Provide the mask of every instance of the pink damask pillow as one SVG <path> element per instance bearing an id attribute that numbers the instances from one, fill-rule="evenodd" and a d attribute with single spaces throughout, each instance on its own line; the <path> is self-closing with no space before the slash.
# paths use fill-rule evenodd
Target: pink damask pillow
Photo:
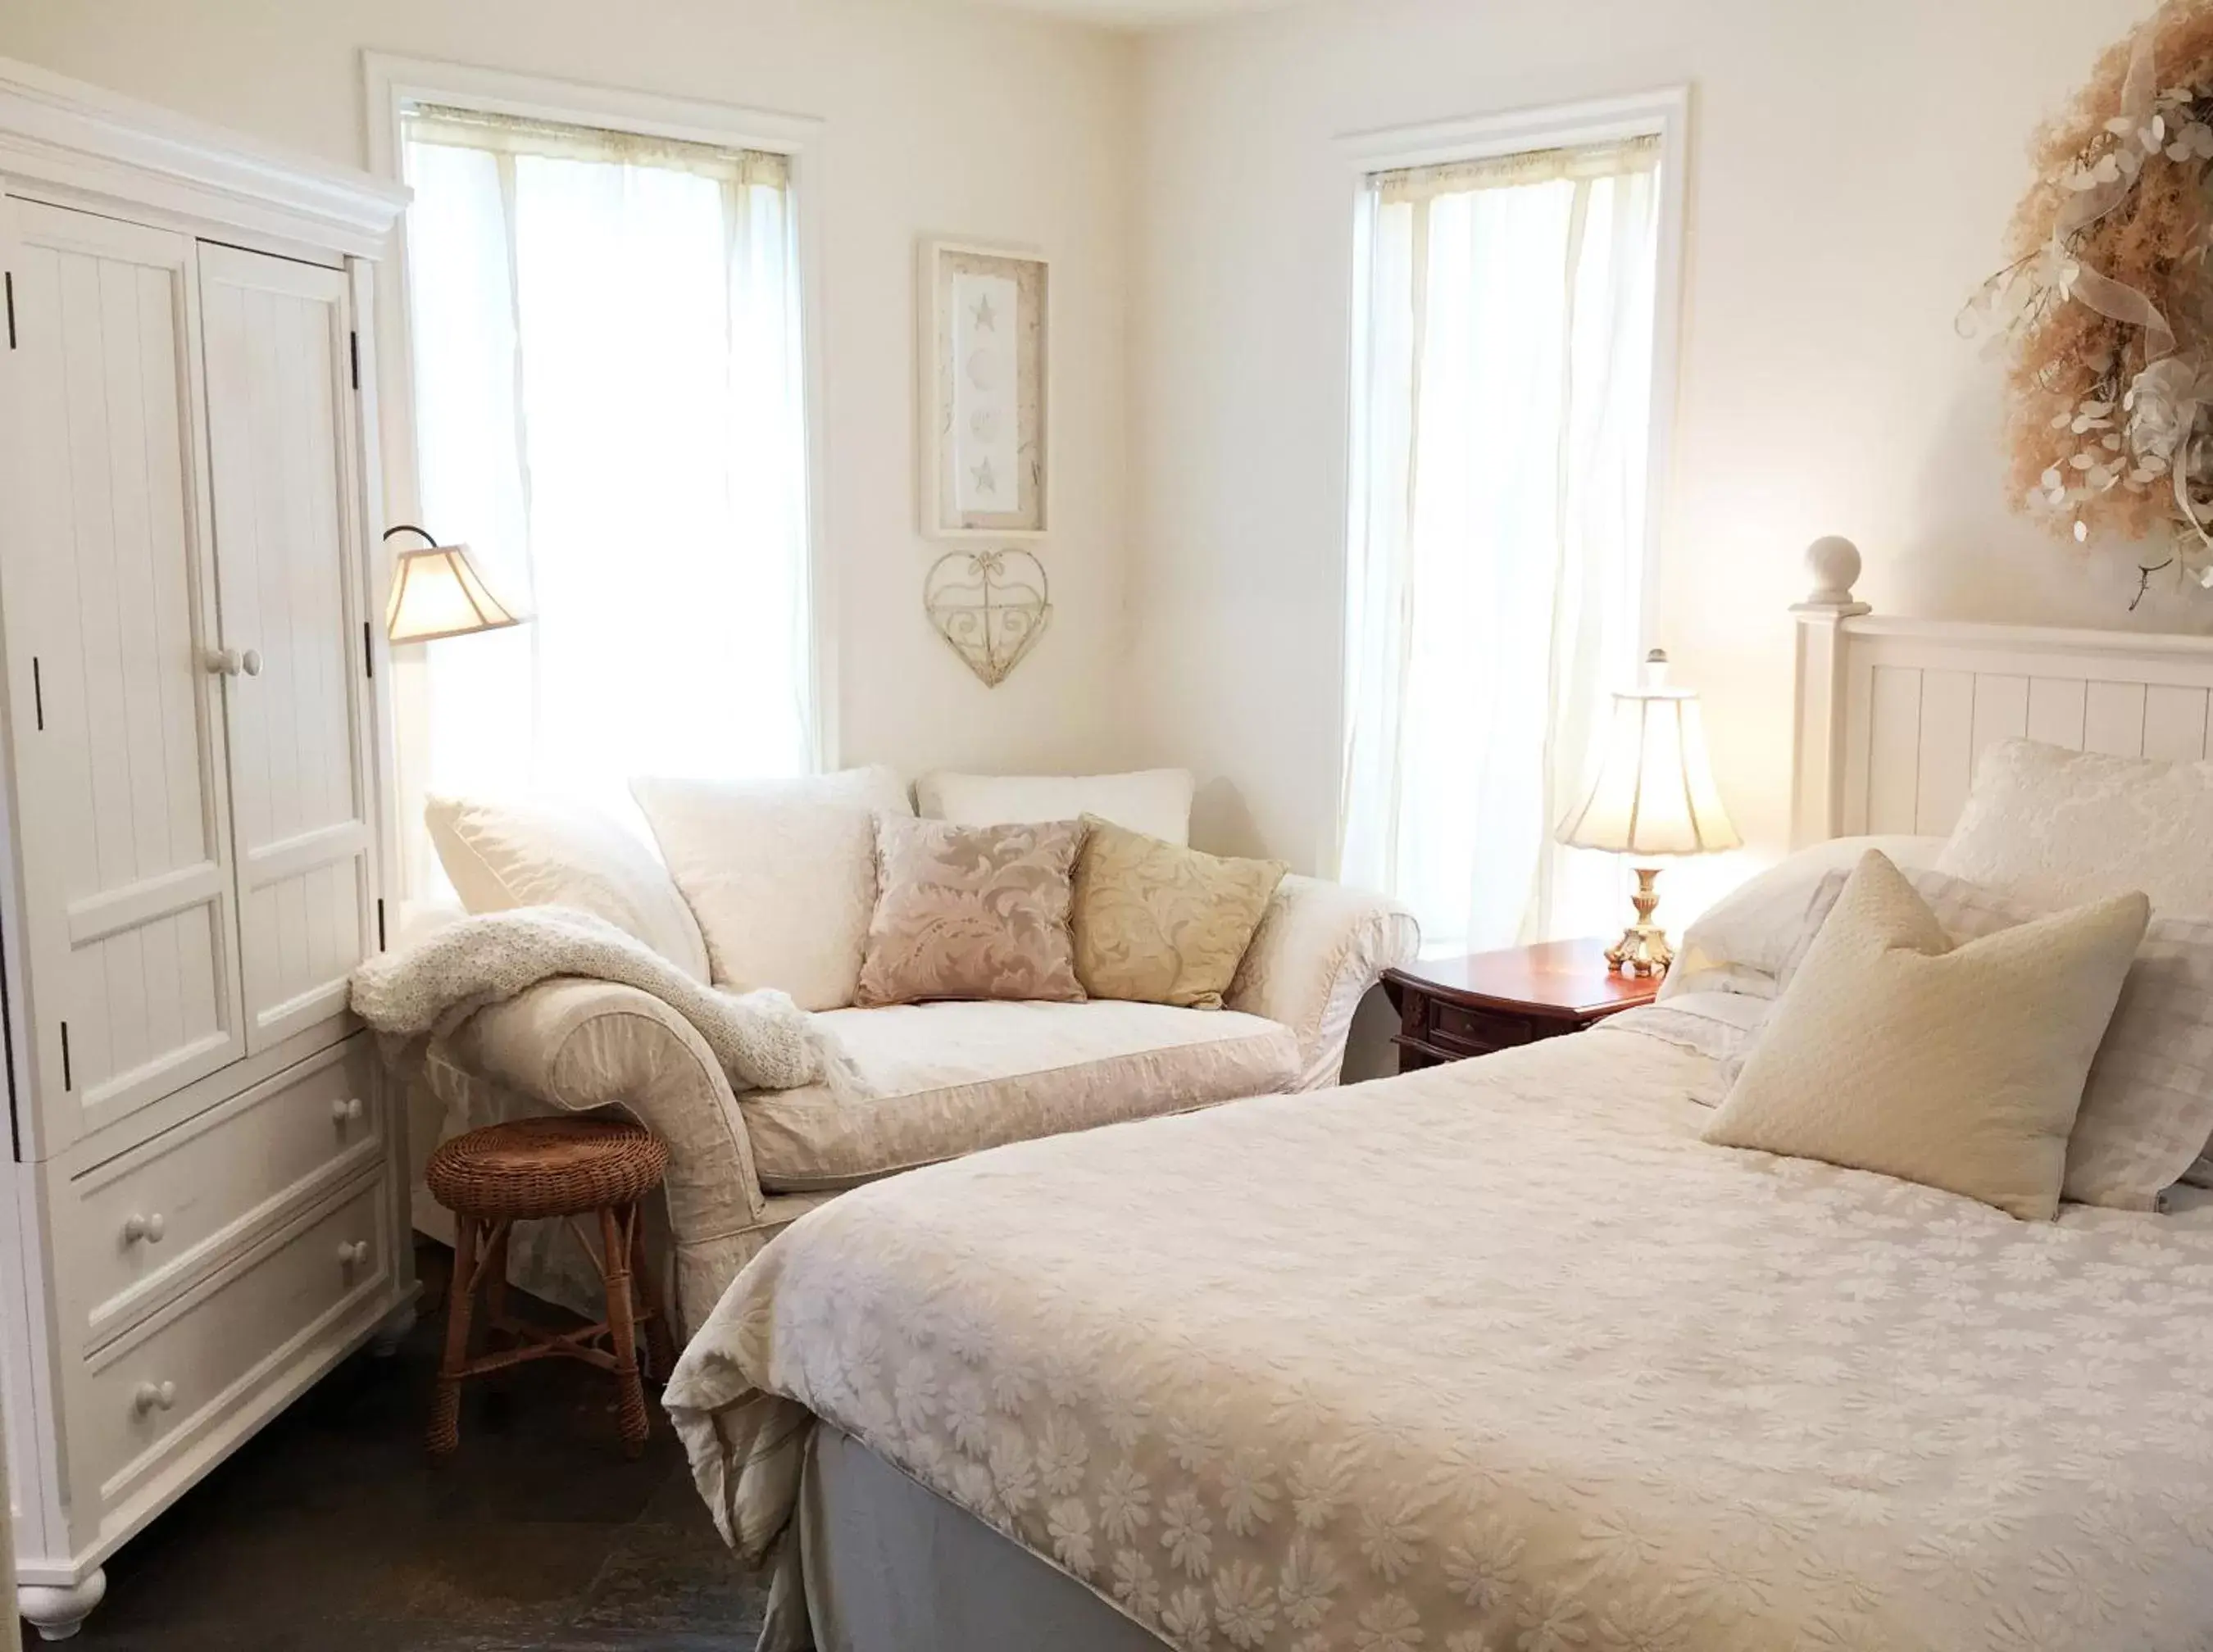
<path id="1" fill-rule="evenodd" d="M 967 826 L 883 814 L 876 820 L 877 897 L 855 1001 L 862 1008 L 953 998 L 1080 1002 L 1087 997 L 1076 975 L 1070 924 L 1073 869 L 1086 833 L 1081 822 Z"/>

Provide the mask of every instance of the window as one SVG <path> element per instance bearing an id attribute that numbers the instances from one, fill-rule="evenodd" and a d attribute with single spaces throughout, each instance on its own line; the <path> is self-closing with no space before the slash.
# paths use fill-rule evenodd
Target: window
<path id="1" fill-rule="evenodd" d="M 400 134 L 405 179 L 416 193 L 408 220 L 408 284 L 420 521 L 443 539 L 467 541 L 497 594 L 532 617 L 527 626 L 427 647 L 401 714 L 403 791 L 557 792 L 624 808 L 631 775 L 754 777 L 806 772 L 815 747 L 799 289 L 789 167 L 785 156 L 420 105 L 405 111 Z"/>
<path id="2" fill-rule="evenodd" d="M 1629 677 L 1641 632 L 1652 424 L 1661 139 L 1639 137 L 1368 174 L 1357 224 L 1341 850 L 1346 880 L 1388 892 L 1413 908 L 1430 952 L 1481 949 L 1564 934 L 1600 932 L 1618 916 L 1619 873 L 1610 858 L 1556 847 L 1552 829 L 1576 801 L 1608 692 Z"/>

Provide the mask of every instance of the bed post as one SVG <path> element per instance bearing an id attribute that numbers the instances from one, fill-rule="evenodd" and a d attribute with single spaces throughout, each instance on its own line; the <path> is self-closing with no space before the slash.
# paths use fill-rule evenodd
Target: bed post
<path id="1" fill-rule="evenodd" d="M 1841 715 L 1845 691 L 1843 622 L 1871 611 L 1869 605 L 1856 600 L 1852 588 L 1862 569 L 1861 553 L 1849 539 L 1831 535 L 1814 541 L 1806 552 L 1806 564 L 1816 583 L 1808 600 L 1796 605 L 1795 703 L 1791 838 L 1794 849 L 1838 835 L 1841 826 L 1843 751 Z"/>

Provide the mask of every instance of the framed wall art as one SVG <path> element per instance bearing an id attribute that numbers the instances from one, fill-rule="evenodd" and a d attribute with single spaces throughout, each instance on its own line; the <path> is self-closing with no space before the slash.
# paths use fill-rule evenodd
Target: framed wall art
<path id="1" fill-rule="evenodd" d="M 1050 286 L 1047 260 L 1033 253 L 932 240 L 921 252 L 922 527 L 934 538 L 1039 538 L 1048 531 L 1050 499 L 1049 414 Z"/>

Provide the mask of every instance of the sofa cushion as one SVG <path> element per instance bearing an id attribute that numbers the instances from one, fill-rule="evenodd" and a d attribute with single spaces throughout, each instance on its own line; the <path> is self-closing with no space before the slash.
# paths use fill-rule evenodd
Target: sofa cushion
<path id="1" fill-rule="evenodd" d="M 531 905 L 558 905 L 588 911 L 616 925 L 697 980 L 709 979 L 709 957 L 699 925 L 668 872 L 649 845 L 614 820 L 587 806 L 436 796 L 427 798 L 424 815 L 432 844 L 461 904 L 470 914 L 494 913 Z"/>
<path id="2" fill-rule="evenodd" d="M 855 996 L 856 1004 L 874 1008 L 937 1000 L 1082 1001 L 1086 997 L 1076 976 L 1070 926 L 1073 869 L 1088 829 L 1078 821 L 969 826 L 887 814 L 878 816 L 876 838 L 877 899 Z"/>
<path id="3" fill-rule="evenodd" d="M 1283 862 L 1216 857 L 1087 815 L 1088 832 L 1076 865 L 1072 924 L 1077 976 L 1088 996 L 1217 1009 L 1288 867 Z"/>
<path id="4" fill-rule="evenodd" d="M 876 1094 L 842 1103 L 823 1086 L 739 1097 L 762 1186 L 771 1191 L 799 1192 L 844 1186 L 995 1146 L 1289 1088 L 1299 1070 L 1299 1045 L 1291 1029 L 1255 1015 L 1104 1000 L 1083 1003 L 998 1002 L 950 1003 L 832 1012 L 824 1017 Z"/>
<path id="5" fill-rule="evenodd" d="M 1179 845 L 1188 844 L 1194 778 L 1189 770 L 1165 769 L 1102 776 L 985 776 L 943 771 L 925 774 L 916 783 L 917 810 L 922 816 L 962 825 L 980 826 L 1074 820 L 1088 814 Z"/>
<path id="6" fill-rule="evenodd" d="M 905 784 L 894 771 L 880 766 L 799 779 L 735 783 L 638 778 L 631 783 L 674 877 L 704 932 L 714 984 L 736 991 L 777 987 L 809 1011 L 851 1004 L 876 892 L 874 846 L 875 812 L 911 813 Z"/>

